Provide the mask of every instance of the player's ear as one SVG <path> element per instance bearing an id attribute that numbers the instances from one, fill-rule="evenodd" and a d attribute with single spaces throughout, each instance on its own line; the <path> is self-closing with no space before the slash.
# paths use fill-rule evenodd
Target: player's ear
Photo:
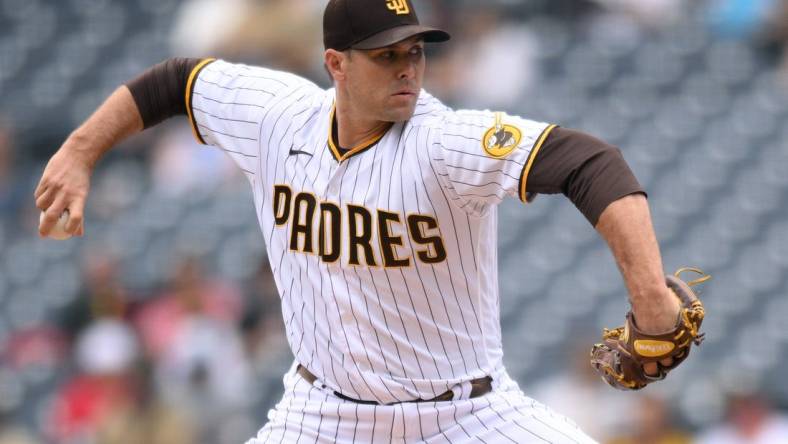
<path id="1" fill-rule="evenodd" d="M 347 57 L 345 53 L 331 49 L 326 49 L 324 57 L 324 62 L 326 69 L 333 80 L 344 80 L 346 77 L 346 68 Z"/>

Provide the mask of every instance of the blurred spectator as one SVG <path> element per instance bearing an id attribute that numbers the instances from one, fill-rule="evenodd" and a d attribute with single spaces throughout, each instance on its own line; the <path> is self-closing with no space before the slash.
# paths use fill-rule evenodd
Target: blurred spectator
<path id="1" fill-rule="evenodd" d="M 715 426 L 700 434 L 696 444 L 775 444 L 788 442 L 788 416 L 776 412 L 762 396 L 754 394 L 738 394 L 731 397 L 728 402 L 726 423 Z"/>
<path id="2" fill-rule="evenodd" d="M 177 13 L 172 27 L 171 44 L 173 52 L 176 56 L 191 57 L 200 57 L 217 56 L 216 51 L 218 46 L 240 25 L 248 11 L 251 2 L 247 0 L 224 0 L 220 2 L 212 0 L 185 0 L 181 5 Z M 193 32 L 198 28 L 201 32 Z"/>
<path id="3" fill-rule="evenodd" d="M 58 443 L 66 443 L 91 442 L 100 428 L 116 411 L 126 408 L 133 401 L 134 370 L 138 357 L 138 350 L 135 336 L 132 330 L 123 322 L 111 317 L 99 318 L 80 335 L 75 348 L 76 359 L 79 372 L 59 388 L 55 396 L 50 416 L 48 431 L 52 440 Z"/>
<path id="4" fill-rule="evenodd" d="M 169 349 L 157 361 L 157 376 L 159 387 L 167 399 L 179 405 L 220 411 L 226 408 L 245 407 L 247 399 L 247 391 L 253 387 L 242 343 L 237 331 L 231 325 L 196 312 L 181 320 Z M 207 405 L 193 401 L 209 401 Z"/>
<path id="5" fill-rule="evenodd" d="M 319 0 L 233 0 L 229 2 L 216 2 L 201 0 L 190 0 L 182 6 L 173 36 L 175 54 L 181 55 L 222 57 L 233 61 L 254 64 L 262 64 L 270 68 L 281 69 L 314 79 L 322 77 L 322 24 L 321 19 L 324 2 Z M 193 31 L 195 27 L 211 32 L 202 32 L 196 39 Z"/>
<path id="6" fill-rule="evenodd" d="M 94 439 L 99 428 L 117 410 L 131 401 L 133 386 L 133 372 L 139 358 L 139 348 L 135 332 L 125 321 L 126 305 L 126 295 L 118 279 L 118 264 L 112 256 L 94 251 L 86 257 L 82 295 L 64 312 L 60 324 L 74 341 L 73 355 L 77 366 L 77 372 L 63 383 L 57 391 L 49 413 L 48 432 L 51 439 L 59 443 L 81 442 Z"/>
<path id="7" fill-rule="evenodd" d="M 322 13 L 325 6 L 324 1 L 308 0 L 265 0 L 249 2 L 247 12 L 237 28 L 230 32 L 226 39 L 218 44 L 217 52 L 235 61 L 263 65 L 271 68 L 283 70 L 314 79 L 323 79 Z"/>
<path id="8" fill-rule="evenodd" d="M 197 442 L 194 425 L 176 410 L 162 402 L 157 396 L 149 369 L 141 366 L 136 373 L 132 394 L 132 401 L 113 411 L 98 429 L 96 442 L 100 444 L 189 444 Z"/>
<path id="9" fill-rule="evenodd" d="M 134 315 L 134 323 L 138 326 L 147 354 L 157 360 L 172 349 L 183 323 L 195 317 L 206 317 L 227 325 L 234 325 L 240 320 L 242 309 L 240 294 L 235 287 L 221 280 L 208 278 L 198 259 L 186 257 L 176 266 L 170 282 L 166 288 L 139 308 Z"/>
<path id="10" fill-rule="evenodd" d="M 83 287 L 80 291 L 80 297 L 76 298 L 74 302 L 64 310 L 60 317 L 60 326 L 74 339 L 81 331 L 97 319 L 108 318 L 122 320 L 127 313 L 127 293 L 120 280 L 120 265 L 115 257 L 109 253 L 95 249 L 85 253 L 83 267 Z"/>
<path id="11" fill-rule="evenodd" d="M 591 367 L 588 360 L 588 343 L 584 340 L 580 340 L 569 349 L 567 370 L 544 380 L 533 388 L 533 398 L 549 406 L 554 410 L 571 419 L 585 432 L 594 439 L 604 442 L 612 438 L 615 431 L 626 430 L 632 419 L 620 413 L 634 411 L 634 397 L 614 390 L 601 380 Z M 579 338 L 586 338 L 590 335 L 582 334 L 573 336 Z"/>
<path id="12" fill-rule="evenodd" d="M 536 62 L 537 50 L 535 38 L 527 28 L 515 22 L 507 20 L 499 8 L 476 7 L 461 12 L 458 21 L 465 24 L 462 33 L 453 37 L 457 40 L 451 44 L 450 52 L 428 62 L 427 77 L 425 88 L 441 100 L 458 107 L 467 107 L 501 109 L 516 109 L 526 93 L 536 82 L 538 64 Z"/>
<path id="13" fill-rule="evenodd" d="M 629 431 L 609 441 L 609 444 L 687 444 L 691 443 L 691 437 L 687 432 L 680 430 L 673 425 L 673 420 L 670 416 L 668 406 L 664 400 L 654 396 L 640 395 L 636 407 L 630 411 L 635 416 L 630 418 Z"/>
<path id="14" fill-rule="evenodd" d="M 93 375 L 124 375 L 132 368 L 139 356 L 138 344 L 134 331 L 121 319 L 110 315 L 97 318 L 80 336 L 75 347 L 75 354 L 77 363 L 80 369 L 86 373 Z"/>
<path id="15" fill-rule="evenodd" d="M 220 425 L 229 417 L 249 406 L 250 394 L 255 391 L 249 365 L 237 327 L 242 308 L 238 291 L 224 282 L 207 278 L 198 259 L 186 258 L 176 269 L 168 289 L 141 309 L 135 317 L 143 336 L 148 354 L 154 360 L 156 385 L 164 400 L 186 414 L 191 421 L 198 425 L 201 442 L 217 442 Z"/>

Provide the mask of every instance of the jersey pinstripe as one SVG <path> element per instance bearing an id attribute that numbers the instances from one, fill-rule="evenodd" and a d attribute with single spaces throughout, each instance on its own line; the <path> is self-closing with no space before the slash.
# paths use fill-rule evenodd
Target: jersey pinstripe
<path id="1" fill-rule="evenodd" d="M 207 61 L 194 68 L 187 90 L 186 103 L 196 137 L 202 142 L 223 149 L 245 173 L 253 189 L 258 218 L 281 299 L 288 340 L 296 359 L 332 389 L 352 398 L 389 403 L 436 396 L 466 381 L 501 372 L 503 368 L 497 280 L 497 205 L 506 195 L 525 198 L 529 166 L 552 125 L 486 111 L 453 111 L 422 90 L 414 117 L 342 155 L 331 140 L 334 94 L 292 74 L 218 61 Z"/>

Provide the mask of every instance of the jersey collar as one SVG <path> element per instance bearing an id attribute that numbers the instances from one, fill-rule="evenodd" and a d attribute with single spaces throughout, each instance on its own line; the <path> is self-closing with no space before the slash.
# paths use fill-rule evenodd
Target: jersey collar
<path id="1" fill-rule="evenodd" d="M 336 108 L 335 103 L 331 109 L 329 126 L 328 143 L 330 151 L 337 162 L 341 162 L 355 155 L 365 151 L 372 147 L 379 142 L 393 125 L 391 125 L 374 135 L 349 149 L 340 148 L 337 132 L 337 123 L 335 114 Z"/>

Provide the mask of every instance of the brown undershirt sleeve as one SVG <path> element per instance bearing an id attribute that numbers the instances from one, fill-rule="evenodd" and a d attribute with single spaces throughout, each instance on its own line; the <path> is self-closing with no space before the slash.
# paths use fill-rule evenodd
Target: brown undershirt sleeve
<path id="1" fill-rule="evenodd" d="M 637 193 L 646 194 L 624 159 L 619 149 L 587 134 L 569 129 L 555 128 L 549 135 L 544 144 L 536 154 L 531 171 L 525 179 L 528 193 L 547 194 L 562 193 L 568 197 L 592 225 L 596 226 L 601 214 L 609 204 L 627 195 Z"/>
<path id="2" fill-rule="evenodd" d="M 170 58 L 150 68 L 143 73 L 126 84 L 135 100 L 144 124 L 144 128 L 149 128 L 173 116 L 181 114 L 186 115 L 185 93 L 190 73 L 203 59 L 191 58 Z"/>

